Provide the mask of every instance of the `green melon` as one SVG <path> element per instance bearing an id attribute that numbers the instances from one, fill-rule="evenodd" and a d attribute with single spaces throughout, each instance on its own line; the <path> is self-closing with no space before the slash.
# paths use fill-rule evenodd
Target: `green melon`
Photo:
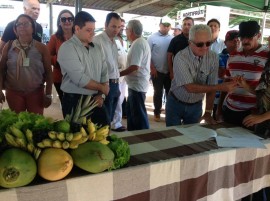
<path id="1" fill-rule="evenodd" d="M 17 148 L 12 148 L 3 152 L 0 156 L 0 186 L 4 187 L 5 188 L 10 188 L 24 186 L 32 182 L 35 177 L 37 173 L 37 167 L 36 163 L 34 159 L 29 153 Z"/>
<path id="2" fill-rule="evenodd" d="M 114 154 L 112 150 L 107 146 L 98 142 L 88 142 L 80 145 L 77 149 L 73 149 L 70 153 L 73 159 L 75 165 L 84 170 L 93 173 L 98 173 L 108 169 L 109 168 L 113 165 L 114 158 Z"/>

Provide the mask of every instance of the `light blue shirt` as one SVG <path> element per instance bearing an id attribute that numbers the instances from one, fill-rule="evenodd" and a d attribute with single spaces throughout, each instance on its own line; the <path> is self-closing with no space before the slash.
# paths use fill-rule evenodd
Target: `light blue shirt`
<path id="1" fill-rule="evenodd" d="M 138 92 L 147 92 L 149 85 L 150 73 L 150 69 L 151 51 L 149 45 L 145 39 L 141 37 L 139 38 L 138 38 L 134 41 L 133 42 L 129 50 L 127 58 L 127 68 L 133 65 L 138 66 L 139 66 L 139 69 L 125 76 L 125 79 L 128 85 L 128 88 L 132 89 Z"/>
<path id="2" fill-rule="evenodd" d="M 168 47 L 173 36 L 169 35 L 170 34 L 164 35 L 159 32 L 156 32 L 149 37 L 147 41 L 148 41 L 151 51 L 151 60 L 153 64 L 157 71 L 163 73 L 167 74 L 168 73 L 168 69 L 167 54 Z"/>
<path id="3" fill-rule="evenodd" d="M 89 50 L 82 44 L 75 34 L 74 34 L 72 38 L 62 44 L 58 52 L 58 61 L 60 65 L 63 76 L 61 87 L 62 90 L 67 93 L 72 93 L 88 95 L 95 95 L 98 91 L 88 89 L 84 88 L 90 80 L 98 81 L 96 82 L 103 83 L 108 82 L 108 71 L 105 59 L 100 46 L 96 44 L 93 46 L 89 45 Z"/>
<path id="4" fill-rule="evenodd" d="M 224 48 L 225 50 L 226 46 L 224 42 L 225 41 L 219 38 L 217 38 L 212 44 L 210 48 L 210 50 L 211 50 L 216 53 L 218 54 L 222 52 L 223 50 Z"/>

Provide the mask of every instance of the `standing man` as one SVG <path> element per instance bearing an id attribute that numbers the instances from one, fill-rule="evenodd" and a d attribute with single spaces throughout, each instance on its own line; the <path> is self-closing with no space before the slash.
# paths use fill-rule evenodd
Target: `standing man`
<path id="1" fill-rule="evenodd" d="M 160 120 L 160 116 L 162 105 L 163 89 L 165 89 L 166 96 L 167 96 L 171 85 L 171 81 L 169 72 L 168 68 L 167 55 L 167 50 L 171 40 L 174 37 L 168 34 L 170 30 L 172 24 L 165 22 L 164 23 L 160 23 L 159 27 L 159 31 L 153 34 L 148 38 L 148 42 L 151 50 L 151 64 L 150 69 L 151 79 L 153 84 L 154 92 L 153 100 L 154 104 L 154 120 L 157 122 L 161 121 Z"/>
<path id="2" fill-rule="evenodd" d="M 172 80 L 174 76 L 173 71 L 173 60 L 176 54 L 181 50 L 182 50 L 188 46 L 188 42 L 189 32 L 190 28 L 194 25 L 194 21 L 193 18 L 189 17 L 187 17 L 183 19 L 182 26 L 182 33 L 179 35 L 173 38 L 170 43 L 167 51 L 168 67 L 170 75 L 171 80 Z"/>
<path id="3" fill-rule="evenodd" d="M 210 50 L 211 50 L 217 53 L 218 54 L 222 52 L 222 51 L 225 47 L 224 41 L 223 40 L 219 38 L 220 28 L 220 22 L 216 19 L 212 19 L 208 21 L 207 24 L 211 29 L 212 35 L 212 44 L 210 48 Z"/>
<path id="4" fill-rule="evenodd" d="M 211 44 L 211 29 L 206 25 L 199 24 L 201 25 L 195 25 L 190 29 L 189 36 L 189 46 L 176 54 L 173 65 L 174 67 L 174 77 L 167 100 L 166 109 L 166 126 L 173 126 L 177 125 L 198 123 L 202 115 L 202 99 L 206 93 L 206 108 L 205 113 L 202 118 L 208 123 L 211 124 L 216 123 L 211 116 L 216 90 L 225 91 L 231 91 L 237 83 L 233 81 L 216 85 L 218 74 L 218 54 L 208 50 Z"/>
<path id="5" fill-rule="evenodd" d="M 218 83 L 222 83 L 224 79 L 225 74 L 227 65 L 227 61 L 229 57 L 230 54 L 236 51 L 237 51 L 240 46 L 240 41 L 238 36 L 239 32 L 238 30 L 231 30 L 227 32 L 225 38 L 225 42 L 226 47 L 219 55 L 219 71 L 218 75 L 219 79 L 218 78 Z M 221 95 L 220 91 L 217 91 L 216 94 L 213 111 L 213 118 L 216 120 L 222 120 L 221 113 L 222 115 L 222 104 L 225 97 L 223 96 L 219 96 Z M 221 104 L 218 103 L 221 102 Z M 226 93 L 221 93 L 224 94 Z"/>
<path id="6" fill-rule="evenodd" d="M 108 76 L 108 71 L 105 59 L 100 46 L 92 42 L 95 32 L 95 19 L 87 12 L 82 11 L 77 13 L 74 20 L 74 27 L 75 31 L 73 37 L 62 44 L 58 53 L 58 61 L 60 65 L 63 78 L 61 86 L 61 90 L 64 92 L 62 102 L 62 109 L 64 117 L 74 111 L 77 105 L 81 95 L 90 95 L 97 101 L 98 105 L 93 111 L 91 118 L 93 122 L 104 125 L 111 124 L 105 106 L 103 105 L 105 96 L 109 93 Z"/>
<path id="7" fill-rule="evenodd" d="M 119 85 L 120 93 L 121 93 L 119 97 L 115 112 L 111 126 L 112 130 L 118 132 L 122 132 L 126 130 L 126 127 L 122 125 L 122 104 L 124 100 L 126 92 L 126 82 L 124 78 L 125 77 L 120 77 L 119 80 Z M 121 19 L 121 27 L 120 31 L 115 40 L 118 50 L 118 61 L 119 69 L 120 71 L 125 70 L 126 66 L 127 58 L 127 52 L 126 48 L 127 46 L 126 41 L 124 41 L 123 35 L 123 31 L 125 27 L 125 20 L 123 19 Z"/>
<path id="8" fill-rule="evenodd" d="M 105 57 L 108 68 L 109 82 L 110 91 L 105 100 L 105 105 L 109 114 L 110 120 L 111 121 L 113 121 L 113 116 L 114 118 L 115 111 L 120 94 L 119 85 L 119 75 L 120 77 L 118 66 L 118 51 L 115 39 L 119 32 L 121 27 L 121 20 L 120 16 L 116 13 L 111 12 L 107 15 L 105 23 L 105 31 L 104 31 L 100 34 L 96 36 L 95 36 L 93 41 L 101 46 Z"/>
<path id="9" fill-rule="evenodd" d="M 38 23 L 35 21 L 38 19 L 40 12 L 40 4 L 38 0 L 23 0 L 23 4 L 24 14 L 28 15 L 29 16 L 34 20 L 35 24 L 35 30 L 33 35 L 33 39 L 38 40 L 36 41 L 42 42 L 42 38 L 43 32 L 42 26 Z M 15 23 L 15 21 L 11 21 L 6 27 L 4 31 L 3 35 L 1 39 L 0 46 L 0 56 L 1 56 L 3 48 L 8 41 L 11 40 L 15 40 L 17 37 L 15 33 L 13 28 Z"/>
<path id="10" fill-rule="evenodd" d="M 149 129 L 149 123 L 146 109 L 145 104 L 146 93 L 148 89 L 149 85 L 150 71 L 150 67 L 151 51 L 148 43 L 142 36 L 143 27 L 140 21 L 136 20 L 130 20 L 127 26 L 126 31 L 127 39 L 131 42 L 131 46 L 128 53 L 127 62 L 127 69 L 120 72 L 121 77 L 126 75 L 125 79 L 127 80 L 128 89 L 127 112 L 127 128 L 129 131 L 134 130 Z"/>
<path id="11" fill-rule="evenodd" d="M 239 36 L 242 43 L 242 47 L 237 51 L 231 54 L 228 60 L 226 74 L 226 78 L 229 79 L 240 77 L 244 78 L 251 87 L 254 88 L 258 85 L 260 77 L 266 63 L 268 54 L 268 49 L 260 44 L 259 40 L 261 36 L 259 24 L 255 21 L 246 21 L 240 23 L 239 28 Z M 237 125 L 242 126 L 243 119 L 248 115 L 255 109 L 256 103 L 256 96 L 243 88 L 239 86 L 234 90 L 227 94 L 223 104 L 222 110 L 223 118 L 225 122 Z"/>

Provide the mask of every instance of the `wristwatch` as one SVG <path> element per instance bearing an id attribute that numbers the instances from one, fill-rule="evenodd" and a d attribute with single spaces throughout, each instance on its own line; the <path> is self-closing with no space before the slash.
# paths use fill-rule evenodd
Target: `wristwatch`
<path id="1" fill-rule="evenodd" d="M 105 100 L 106 96 L 105 94 L 101 94 L 102 99 Z"/>

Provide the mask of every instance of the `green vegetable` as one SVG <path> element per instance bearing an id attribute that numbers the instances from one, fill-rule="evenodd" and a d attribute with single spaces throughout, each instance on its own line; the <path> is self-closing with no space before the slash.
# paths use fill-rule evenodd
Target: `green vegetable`
<path id="1" fill-rule="evenodd" d="M 113 166 L 110 169 L 110 170 L 117 169 L 124 166 L 130 159 L 130 151 L 129 144 L 124 140 L 120 138 L 119 139 L 116 135 L 112 135 L 108 137 L 110 142 L 108 145 L 109 148 L 113 151 L 115 155 L 114 162 Z"/>
<path id="2" fill-rule="evenodd" d="M 68 133 L 70 130 L 70 126 L 69 122 L 68 122 L 65 120 L 61 120 L 54 123 L 54 130 L 58 132 Z"/>
<path id="3" fill-rule="evenodd" d="M 18 115 L 14 112 L 9 109 L 4 109 L 0 111 L 0 123 L 1 121 L 0 126 L 0 142 L 1 142 L 3 138 L 4 140 L 4 135 L 7 130 L 7 128 L 15 123 L 18 119 Z"/>

